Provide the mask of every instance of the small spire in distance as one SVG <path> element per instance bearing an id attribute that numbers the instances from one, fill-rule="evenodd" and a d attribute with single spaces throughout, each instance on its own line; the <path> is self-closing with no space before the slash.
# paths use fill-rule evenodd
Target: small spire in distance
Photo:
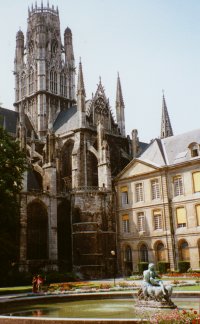
<path id="1" fill-rule="evenodd" d="M 166 103 L 164 92 L 164 90 L 162 90 L 163 94 L 162 103 L 162 111 L 161 128 L 161 139 L 164 138 L 168 137 L 173 136 L 173 132 L 170 120 Z"/>
<path id="2" fill-rule="evenodd" d="M 81 59 L 80 57 L 79 66 L 78 78 L 77 89 L 77 94 L 81 94 L 85 96 L 86 96 L 83 77 L 82 66 Z"/>
<path id="3" fill-rule="evenodd" d="M 124 103 L 122 94 L 121 83 L 119 75 L 119 71 L 117 74 L 118 75 L 117 78 L 117 83 L 116 98 L 116 105 L 120 105 L 124 107 Z"/>

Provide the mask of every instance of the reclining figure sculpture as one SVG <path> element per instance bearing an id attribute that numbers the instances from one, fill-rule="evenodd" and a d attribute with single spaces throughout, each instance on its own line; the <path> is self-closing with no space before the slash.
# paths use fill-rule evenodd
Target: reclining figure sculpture
<path id="1" fill-rule="evenodd" d="M 143 271 L 143 280 L 141 288 L 138 293 L 138 299 L 141 304 L 141 301 L 145 301 L 145 306 L 154 307 L 156 306 L 161 307 L 175 307 L 174 303 L 171 300 L 172 290 L 172 286 L 170 285 L 164 285 L 158 274 L 157 274 L 155 270 L 155 266 L 152 262 L 148 266 L 148 270 Z M 144 306 L 144 303 L 142 303 L 142 306 Z"/>

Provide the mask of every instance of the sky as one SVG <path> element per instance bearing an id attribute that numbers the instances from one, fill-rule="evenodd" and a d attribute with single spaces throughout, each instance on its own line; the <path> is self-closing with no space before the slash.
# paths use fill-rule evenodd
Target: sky
<path id="1" fill-rule="evenodd" d="M 174 134 L 174 135 L 186 132 L 200 127 L 200 0 L 75 0 L 49 0 L 50 6 L 58 6 L 60 19 L 62 40 L 64 31 L 67 26 L 72 30 L 74 51 L 76 64 L 78 66 L 80 58 L 82 62 L 86 95 L 88 100 L 95 93 L 100 76 L 114 115 L 115 115 L 115 104 L 117 75 L 119 72 L 125 106 L 126 135 L 131 135 L 132 129 L 137 129 L 140 141 L 148 142 L 152 139 L 160 136 L 163 89 Z M 0 2 L 0 38 L 1 42 L 0 59 L 0 97 L 1 107 L 13 109 L 14 95 L 14 62 L 16 33 L 20 28 L 26 36 L 28 6 L 35 5 L 35 1 L 23 0 L 8 0 Z M 44 7 L 48 0 L 43 0 Z M 41 0 L 36 2 L 40 6 Z"/>

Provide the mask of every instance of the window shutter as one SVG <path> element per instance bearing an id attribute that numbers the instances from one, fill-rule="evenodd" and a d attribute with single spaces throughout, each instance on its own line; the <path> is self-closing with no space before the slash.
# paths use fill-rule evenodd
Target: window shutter
<path id="1" fill-rule="evenodd" d="M 125 214 L 127 215 L 123 215 L 122 218 L 123 221 L 128 220 L 129 220 L 129 215 Z"/>
<path id="2" fill-rule="evenodd" d="M 180 207 L 179 209 L 178 207 L 176 211 L 177 215 L 177 223 L 179 224 L 183 224 L 185 223 L 186 225 L 186 212 L 184 207 Z"/>
<path id="3" fill-rule="evenodd" d="M 194 189 L 195 192 L 199 192 L 200 190 L 200 172 L 194 172 L 193 175 Z"/>
<path id="4" fill-rule="evenodd" d="M 120 191 L 123 192 L 127 192 L 128 191 L 128 187 L 126 186 L 124 186 L 120 188 Z"/>
<path id="5" fill-rule="evenodd" d="M 196 208 L 197 221 L 197 225 L 200 226 L 200 205 L 197 205 Z"/>

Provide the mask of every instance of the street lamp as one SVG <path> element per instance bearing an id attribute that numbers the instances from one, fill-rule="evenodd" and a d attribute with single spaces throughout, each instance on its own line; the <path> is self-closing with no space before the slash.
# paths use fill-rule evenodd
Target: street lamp
<path id="1" fill-rule="evenodd" d="M 116 271 L 116 254 L 115 250 L 111 250 L 111 252 L 110 252 L 113 258 L 113 271 L 114 283 L 114 287 L 115 285 Z"/>

